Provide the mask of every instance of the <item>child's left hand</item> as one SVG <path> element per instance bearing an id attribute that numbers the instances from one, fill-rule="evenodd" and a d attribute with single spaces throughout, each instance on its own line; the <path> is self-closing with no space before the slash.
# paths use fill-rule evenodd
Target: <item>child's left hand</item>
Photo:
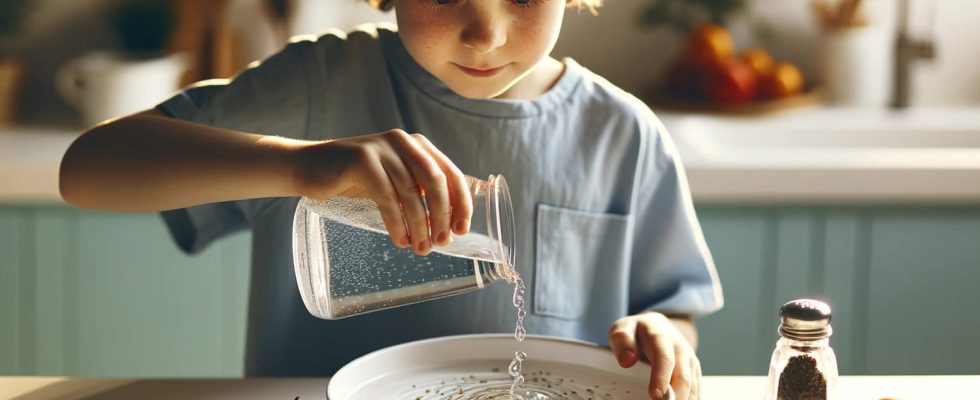
<path id="1" fill-rule="evenodd" d="M 636 365 L 640 351 L 651 364 L 651 372 L 648 390 L 650 398 L 655 400 L 668 399 L 667 391 L 668 385 L 672 386 L 678 400 L 694 400 L 699 399 L 701 370 L 700 363 L 692 346 L 671 320 L 661 313 L 649 312 L 621 318 L 612 324 L 608 337 L 609 344 L 619 363 L 624 369 Z"/>

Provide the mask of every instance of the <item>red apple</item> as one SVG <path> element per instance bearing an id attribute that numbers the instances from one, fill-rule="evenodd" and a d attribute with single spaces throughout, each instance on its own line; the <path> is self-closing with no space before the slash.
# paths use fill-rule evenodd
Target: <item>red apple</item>
<path id="1" fill-rule="evenodd" d="M 755 96 L 758 85 L 758 79 L 754 70 L 743 62 L 736 59 L 729 59 L 728 61 L 718 66 L 707 69 L 702 82 L 702 90 L 707 99 L 718 103 L 733 104 L 748 103 Z"/>

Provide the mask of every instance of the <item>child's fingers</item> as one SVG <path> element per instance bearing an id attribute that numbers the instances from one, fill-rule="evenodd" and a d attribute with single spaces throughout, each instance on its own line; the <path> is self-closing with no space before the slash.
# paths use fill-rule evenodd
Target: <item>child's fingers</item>
<path id="1" fill-rule="evenodd" d="M 382 164 L 388 176 L 401 204 L 402 214 L 412 242 L 413 251 L 419 255 L 427 255 L 431 250 L 431 243 L 429 235 L 428 217 L 420 189 L 415 179 L 401 158 L 396 154 L 390 154 L 382 159 Z"/>
<path id="2" fill-rule="evenodd" d="M 450 230 L 450 211 L 451 207 L 447 187 L 447 177 L 443 172 L 438 163 L 414 137 L 418 137 L 422 135 L 415 134 L 405 138 L 406 142 L 399 144 L 405 148 L 399 152 L 416 181 L 424 189 L 427 203 L 430 234 L 434 244 L 448 245 L 451 239 Z"/>
<path id="3" fill-rule="evenodd" d="M 387 173 L 378 161 L 372 160 L 368 165 L 367 170 L 360 176 L 364 181 L 361 185 L 371 189 L 369 193 L 371 198 L 377 205 L 384 223 L 395 246 L 399 248 L 405 248 L 411 245 L 409 233 L 405 224 L 398 195 Z"/>
<path id="4" fill-rule="evenodd" d="M 413 136 L 438 164 L 444 174 L 448 188 L 451 214 L 450 218 L 451 228 L 457 235 L 464 235 L 469 231 L 471 218 L 473 209 L 469 186 L 464 175 L 453 162 L 423 135 L 415 134 Z"/>
<path id="5" fill-rule="evenodd" d="M 691 367 L 692 375 L 694 379 L 691 387 L 690 394 L 688 397 L 689 400 L 700 400 L 700 382 L 702 374 L 700 363 L 696 356 L 691 358 Z"/>
<path id="6" fill-rule="evenodd" d="M 632 367 L 637 362 L 638 358 L 635 335 L 637 324 L 635 318 L 622 318 L 614 323 L 611 327 L 608 336 L 608 341 L 611 349 L 621 367 L 626 368 Z"/>
<path id="7" fill-rule="evenodd" d="M 696 381 L 694 374 L 692 361 L 693 355 L 679 345 L 674 348 L 676 359 L 674 371 L 670 382 L 675 390 L 675 395 L 678 400 L 686 400 L 690 399 L 690 395 Z"/>
<path id="8" fill-rule="evenodd" d="M 651 372 L 649 386 L 649 395 L 653 400 L 665 399 L 670 381 L 676 362 L 676 356 L 672 342 L 656 332 L 653 328 L 647 324 L 641 324 L 637 329 L 637 340 L 640 347 L 646 356 L 651 365 Z"/>

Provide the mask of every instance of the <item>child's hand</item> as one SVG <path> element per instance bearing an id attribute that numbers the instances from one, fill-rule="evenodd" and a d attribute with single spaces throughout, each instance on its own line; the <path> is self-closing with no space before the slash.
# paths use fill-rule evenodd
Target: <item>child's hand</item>
<path id="1" fill-rule="evenodd" d="M 668 385 L 673 386 L 677 400 L 694 400 L 699 399 L 701 370 L 695 351 L 683 335 L 667 317 L 659 313 L 650 312 L 621 318 L 611 325 L 608 337 L 609 344 L 620 365 L 625 368 L 636 365 L 640 351 L 651 364 L 651 373 L 648 390 L 651 400 L 668 399 L 667 393 Z"/>
<path id="2" fill-rule="evenodd" d="M 427 139 L 419 134 L 409 134 L 399 129 L 376 134 L 315 143 L 301 147 L 297 152 L 296 184 L 298 192 L 303 196 L 321 199 L 339 195 L 371 198 L 378 206 L 390 236 L 396 247 L 403 248 L 411 246 L 417 255 L 426 255 L 432 250 L 432 244 L 449 245 L 452 231 L 461 236 L 468 231 L 472 212 L 472 203 L 465 177 L 453 163 Z"/>

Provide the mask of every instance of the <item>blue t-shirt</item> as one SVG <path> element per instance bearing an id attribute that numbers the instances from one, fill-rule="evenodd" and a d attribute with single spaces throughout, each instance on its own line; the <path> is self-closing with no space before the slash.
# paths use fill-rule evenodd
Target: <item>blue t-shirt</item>
<path id="1" fill-rule="evenodd" d="M 516 264 L 527 285 L 529 334 L 555 335 L 605 344 L 609 325 L 620 317 L 646 310 L 701 316 L 722 307 L 721 288 L 696 218 L 679 158 L 661 123 L 642 102 L 567 58 L 563 75 L 548 92 L 532 100 L 475 100 L 459 96 L 413 61 L 392 27 L 367 26 L 346 34 L 338 32 L 298 39 L 264 62 L 252 65 L 232 80 L 201 82 L 159 105 L 158 109 L 178 119 L 242 131 L 313 140 L 365 135 L 395 128 L 424 134 L 466 174 L 480 178 L 499 173 L 508 179 L 516 223 Z M 516 313 L 511 301 L 514 288 L 505 284 L 490 285 L 484 290 L 338 320 L 321 320 L 308 314 L 297 288 L 292 259 L 292 221 L 298 198 L 263 198 L 202 205 L 162 213 L 180 248 L 193 254 L 217 238 L 247 227 L 253 231 L 246 365 L 247 376 L 327 376 L 358 356 L 397 343 L 445 335 L 515 331 Z"/>

